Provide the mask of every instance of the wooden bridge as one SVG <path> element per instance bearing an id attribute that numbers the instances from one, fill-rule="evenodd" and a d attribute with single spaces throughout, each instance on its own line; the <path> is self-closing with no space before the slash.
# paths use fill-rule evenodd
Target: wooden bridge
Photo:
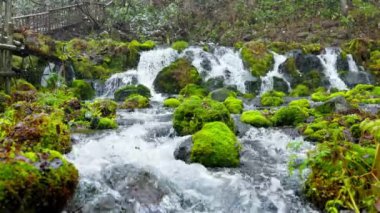
<path id="1" fill-rule="evenodd" d="M 10 82 L 12 77 L 17 74 L 12 69 L 12 53 L 17 52 L 22 48 L 20 43 L 13 40 L 13 34 L 14 30 L 22 31 L 25 30 L 29 30 L 40 33 L 47 33 L 88 22 L 92 22 L 95 26 L 101 24 L 105 18 L 106 7 L 112 3 L 112 0 L 107 4 L 84 2 L 64 7 L 53 9 L 43 12 L 34 14 L 12 17 L 12 0 L 0 0 L 0 89 L 4 86 L 6 92 L 10 93 Z"/>

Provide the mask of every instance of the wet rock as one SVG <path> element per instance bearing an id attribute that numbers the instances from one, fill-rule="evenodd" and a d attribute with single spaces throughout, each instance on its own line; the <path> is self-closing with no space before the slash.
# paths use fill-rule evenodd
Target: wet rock
<path id="1" fill-rule="evenodd" d="M 289 89 L 288 85 L 285 81 L 284 79 L 277 77 L 273 77 L 273 89 L 277 91 L 281 91 L 287 93 Z"/>
<path id="2" fill-rule="evenodd" d="M 311 71 L 316 70 L 322 72 L 323 72 L 323 67 L 321 63 L 319 58 L 315 55 L 310 54 L 304 55 L 297 53 L 295 59 L 295 63 L 298 69 L 301 73 L 307 73 Z"/>
<path id="3" fill-rule="evenodd" d="M 249 130 L 251 127 L 251 125 L 241 122 L 240 118 L 241 116 L 239 115 L 237 115 L 233 117 L 236 128 L 237 134 L 239 137 L 243 137 Z"/>
<path id="4" fill-rule="evenodd" d="M 343 96 L 337 96 L 321 104 L 320 106 L 316 107 L 316 111 L 317 110 L 322 113 L 329 113 L 333 112 L 338 113 L 344 113 L 349 111 L 353 109 L 353 106 L 350 105 Z"/>
<path id="5" fill-rule="evenodd" d="M 217 77 L 211 78 L 207 80 L 207 82 L 202 85 L 209 91 L 212 91 L 217 89 L 225 87 L 224 86 L 224 80 L 225 80 L 223 76 L 219 76 Z"/>
<path id="6" fill-rule="evenodd" d="M 207 71 L 211 71 L 212 69 L 211 61 L 207 58 L 205 57 L 203 57 L 201 63 L 202 68 Z"/>
<path id="7" fill-rule="evenodd" d="M 372 82 L 369 82 L 370 77 L 368 73 L 364 72 L 346 72 L 340 76 L 344 82 L 345 82 L 347 86 L 352 88 L 358 84 L 368 84 Z"/>
<path id="8" fill-rule="evenodd" d="M 344 57 L 343 59 L 342 55 L 338 55 L 336 65 L 338 71 L 347 71 L 349 70 L 349 66 L 348 62 Z"/>
<path id="9" fill-rule="evenodd" d="M 192 138 L 190 136 L 189 138 L 182 142 L 175 150 L 174 155 L 175 159 L 185 161 L 183 162 L 190 163 L 191 150 L 193 146 Z"/>
<path id="10" fill-rule="evenodd" d="M 226 99 L 232 94 L 234 93 L 230 90 L 226 88 L 223 88 L 215 90 L 210 93 L 212 99 L 217 101 L 222 102 L 226 100 Z"/>
<path id="11" fill-rule="evenodd" d="M 253 80 L 249 81 L 247 81 L 243 84 L 245 84 L 246 90 L 248 93 L 259 94 L 261 86 L 261 80 L 258 78 L 253 78 Z"/>

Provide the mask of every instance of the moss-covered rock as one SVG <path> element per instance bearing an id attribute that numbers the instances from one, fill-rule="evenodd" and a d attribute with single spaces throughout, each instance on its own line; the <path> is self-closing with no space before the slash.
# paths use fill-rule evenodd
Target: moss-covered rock
<path id="1" fill-rule="evenodd" d="M 317 111 L 323 114 L 335 112 L 336 113 L 341 113 L 348 112 L 354 108 L 347 102 L 347 100 L 343 97 L 345 96 L 337 96 L 325 102 L 316 108 Z"/>
<path id="2" fill-rule="evenodd" d="M 230 113 L 234 114 L 238 114 L 242 113 L 244 107 L 243 105 L 243 101 L 237 98 L 230 96 L 224 102 L 224 104 L 230 112 Z"/>
<path id="3" fill-rule="evenodd" d="M 14 102 L 23 101 L 32 102 L 36 100 L 37 91 L 35 87 L 31 84 L 28 82 L 24 80 L 17 80 L 15 84 L 12 88 L 11 95 L 13 103 Z"/>
<path id="4" fill-rule="evenodd" d="M 179 94 L 183 96 L 184 97 L 189 97 L 194 96 L 203 97 L 207 96 L 208 92 L 208 91 L 201 86 L 199 85 L 193 84 L 189 84 L 181 90 Z"/>
<path id="5" fill-rule="evenodd" d="M 235 92 L 230 90 L 226 88 L 221 88 L 210 92 L 209 97 L 216 101 L 223 102 L 229 97 L 236 97 L 236 93 Z"/>
<path id="6" fill-rule="evenodd" d="M 253 41 L 253 42 L 246 43 L 243 47 L 241 51 L 243 61 L 245 62 L 250 69 L 252 73 L 252 75 L 256 77 L 263 76 L 270 70 L 274 63 L 273 55 L 269 52 L 267 48 L 265 43 L 257 41 Z"/>
<path id="7" fill-rule="evenodd" d="M 78 182 L 78 172 L 72 164 L 66 161 L 64 157 L 59 152 L 48 150 L 44 150 L 38 153 L 31 152 L 21 153 L 2 153 L 3 158 L 7 156 L 5 160 L 0 161 L 0 212 L 59 212 L 63 210 L 68 200 L 70 200 L 74 193 Z"/>
<path id="8" fill-rule="evenodd" d="M 255 110 L 251 110 L 251 111 L 244 111 L 240 119 L 243 122 L 251 125 L 255 127 L 268 127 L 272 126 L 272 122 L 264 115 L 259 111 Z"/>
<path id="9" fill-rule="evenodd" d="M 117 123 L 115 119 L 104 117 L 106 118 L 98 117 L 94 117 L 91 121 L 90 128 L 93 129 L 101 130 L 110 129 L 116 129 L 118 127 Z"/>
<path id="10" fill-rule="evenodd" d="M 192 134 L 201 129 L 205 123 L 210 122 L 217 121 L 221 121 L 225 123 L 231 130 L 235 129 L 233 121 L 228 110 L 223 103 L 217 102 L 207 98 L 203 99 L 190 97 L 189 99 L 185 99 L 183 103 L 176 109 L 174 113 L 173 124 L 175 130 L 181 135 Z"/>
<path id="11" fill-rule="evenodd" d="M 0 93 L 0 113 L 3 113 L 8 106 L 10 105 L 11 101 L 11 97 L 3 92 L 1 90 Z"/>
<path id="12" fill-rule="evenodd" d="M 154 86 L 156 91 L 158 92 L 170 94 L 179 94 L 180 90 L 184 88 L 189 84 L 199 84 L 202 80 L 196 68 L 192 66 L 190 62 L 183 58 L 177 60 L 170 65 L 159 72 L 154 82 Z"/>
<path id="13" fill-rule="evenodd" d="M 294 97 L 302 97 L 309 96 L 311 93 L 309 87 L 305 85 L 301 84 L 297 85 L 291 92 L 290 95 Z"/>
<path id="14" fill-rule="evenodd" d="M 289 105 L 290 106 L 294 106 L 302 108 L 310 108 L 310 104 L 309 100 L 305 99 L 298 99 L 300 100 L 295 100 L 290 102 Z"/>
<path id="15" fill-rule="evenodd" d="M 234 167 L 239 166 L 240 162 L 239 156 L 240 146 L 234 133 L 225 123 L 221 122 L 213 122 L 211 123 L 206 123 L 200 131 L 196 133 L 192 136 L 193 142 L 193 146 L 191 152 L 191 162 L 200 163 L 208 167 Z"/>
<path id="16" fill-rule="evenodd" d="M 172 46 L 173 49 L 179 51 L 177 52 L 182 52 L 184 50 L 189 46 L 188 42 L 184 41 L 177 41 L 173 43 Z"/>
<path id="17" fill-rule="evenodd" d="M 282 105 L 284 101 L 283 99 L 285 95 L 285 93 L 277 91 L 271 91 L 264 93 L 261 97 L 261 104 L 264 106 L 278 106 Z"/>
<path id="18" fill-rule="evenodd" d="M 151 96 L 150 90 L 145 86 L 143 85 L 127 85 L 123 87 L 122 87 L 115 91 L 114 98 L 117 101 L 123 101 L 128 97 L 133 94 L 136 94 L 144 96 L 148 98 L 152 97 Z"/>
<path id="19" fill-rule="evenodd" d="M 177 108 L 181 103 L 181 101 L 175 98 L 169 98 L 163 101 L 165 102 L 162 104 L 166 107 L 173 108 Z"/>
<path id="20" fill-rule="evenodd" d="M 303 110 L 299 107 L 291 106 L 287 106 L 289 107 L 283 107 L 277 111 L 275 113 L 272 117 L 271 119 L 273 122 L 274 126 L 295 126 L 305 121 L 308 116 L 308 114 Z"/>
<path id="21" fill-rule="evenodd" d="M 81 100 L 89 100 L 93 99 L 95 95 L 95 91 L 91 85 L 91 84 L 83 80 L 74 80 L 71 87 L 75 97 L 76 97 Z"/>
<path id="22" fill-rule="evenodd" d="M 97 115 L 101 117 L 115 118 L 116 116 L 116 111 L 118 106 L 117 103 L 111 100 L 107 99 L 96 99 L 90 106 L 91 110 L 95 116 L 96 115 Z"/>
<path id="23" fill-rule="evenodd" d="M 16 146 L 23 150 L 39 150 L 47 148 L 47 149 L 56 150 L 62 153 L 68 153 L 71 149 L 71 142 L 70 131 L 67 125 L 62 122 L 63 118 L 63 112 L 57 111 L 49 115 L 45 113 L 33 114 L 27 116 L 10 129 L 9 133 L 3 144 L 3 146 L 15 145 Z"/>
<path id="24" fill-rule="evenodd" d="M 145 108 L 149 107 L 149 99 L 146 97 L 141 95 L 135 94 L 133 94 L 131 95 L 125 99 L 124 103 L 121 106 L 121 108 L 126 109 L 138 109 Z"/>

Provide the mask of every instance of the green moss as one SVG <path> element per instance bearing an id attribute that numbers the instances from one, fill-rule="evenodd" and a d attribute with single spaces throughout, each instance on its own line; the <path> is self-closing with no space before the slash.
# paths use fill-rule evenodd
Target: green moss
<path id="1" fill-rule="evenodd" d="M 5 112 L 6 108 L 10 105 L 11 101 L 11 97 L 3 92 L 1 90 L 0 92 L 0 113 L 1 113 Z"/>
<path id="2" fill-rule="evenodd" d="M 289 106 L 293 106 L 303 108 L 310 108 L 310 104 L 309 100 L 305 99 L 298 99 L 300 100 L 295 100 L 290 102 L 289 105 Z"/>
<path id="3" fill-rule="evenodd" d="M 78 172 L 72 164 L 66 161 L 64 157 L 56 151 L 44 150 L 39 153 L 6 153 L 9 159 L 0 162 L 0 212 L 53 212 L 62 211 L 69 199 L 73 196 L 78 180 Z"/>
<path id="4" fill-rule="evenodd" d="M 192 134 L 201 129 L 205 123 L 210 122 L 217 121 L 221 121 L 227 124 L 228 127 L 232 130 L 234 130 L 234 123 L 227 108 L 225 107 L 223 103 L 220 103 L 207 98 L 202 100 L 198 97 L 199 98 L 194 98 L 190 97 L 192 98 L 185 99 L 183 103 L 176 109 L 174 113 L 173 124 L 175 130 L 181 135 Z"/>
<path id="5" fill-rule="evenodd" d="M 73 92 L 74 96 L 81 100 L 89 100 L 93 99 L 95 95 L 95 91 L 92 87 L 91 84 L 83 80 L 74 80 L 71 87 Z"/>
<path id="6" fill-rule="evenodd" d="M 264 76 L 270 69 L 273 65 L 274 61 L 273 56 L 271 53 L 269 53 L 267 48 L 265 44 L 261 42 L 250 42 L 245 44 L 241 51 L 243 61 L 247 64 L 251 71 L 253 76 L 257 77 Z"/>
<path id="7" fill-rule="evenodd" d="M 117 103 L 111 100 L 107 99 L 96 99 L 90 106 L 92 113 L 97 116 L 110 118 L 114 118 L 116 117 Z"/>
<path id="8" fill-rule="evenodd" d="M 285 93 L 277 91 L 271 91 L 264 93 L 261 97 L 261 104 L 264 106 L 278 106 L 282 105 L 284 101 L 283 99 L 285 95 Z"/>
<path id="9" fill-rule="evenodd" d="M 189 44 L 185 41 L 177 41 L 173 43 L 172 46 L 173 49 L 179 51 L 177 52 L 181 52 L 189 46 Z"/>
<path id="10" fill-rule="evenodd" d="M 238 114 L 242 113 L 244 107 L 243 105 L 243 101 L 234 97 L 229 96 L 224 102 L 224 104 L 230 112 L 230 113 L 234 114 Z"/>
<path id="11" fill-rule="evenodd" d="M 290 107 L 284 107 L 275 112 L 275 113 L 271 119 L 272 119 L 274 125 L 277 126 L 295 126 L 305 121 L 308 116 L 308 115 L 305 111 L 298 107 L 292 106 L 288 106 Z"/>
<path id="12" fill-rule="evenodd" d="M 302 50 L 304 54 L 319 54 L 321 52 L 322 48 L 320 44 L 314 43 L 315 44 L 311 44 L 303 45 Z"/>
<path id="13" fill-rule="evenodd" d="M 199 84 L 202 80 L 196 68 L 192 66 L 190 62 L 183 58 L 177 60 L 170 65 L 159 72 L 154 82 L 154 86 L 156 91 L 158 92 L 172 94 L 177 94 L 184 88 L 189 84 Z"/>
<path id="14" fill-rule="evenodd" d="M 12 102 L 24 101 L 31 102 L 35 101 L 36 99 L 37 90 L 36 89 L 33 85 L 26 81 L 22 79 L 18 79 L 15 84 L 12 86 L 11 91 Z"/>
<path id="15" fill-rule="evenodd" d="M 169 98 L 165 100 L 163 104 L 166 107 L 173 108 L 177 108 L 181 103 L 181 101 L 175 98 Z"/>
<path id="16" fill-rule="evenodd" d="M 309 96 L 311 92 L 310 91 L 309 87 L 305 85 L 301 84 L 298 85 L 292 90 L 290 95 L 294 97 L 300 97 Z"/>
<path id="17" fill-rule="evenodd" d="M 145 108 L 149 107 L 149 98 L 146 97 L 141 95 L 135 94 L 133 94 L 131 95 L 125 99 L 124 103 L 122 104 L 121 108 L 126 109 L 136 109 Z"/>
<path id="18" fill-rule="evenodd" d="M 151 95 L 150 91 L 146 86 L 142 85 L 136 85 L 138 86 L 132 85 L 126 85 L 126 86 L 119 88 L 114 94 L 114 99 L 117 101 L 123 101 L 129 96 L 133 94 L 136 94 L 144 96 L 148 98 L 152 96 Z"/>
<path id="19" fill-rule="evenodd" d="M 374 96 L 380 97 L 380 86 L 377 86 L 373 88 L 372 93 Z"/>
<path id="20" fill-rule="evenodd" d="M 240 119 L 241 119 L 242 122 L 249 124 L 255 127 L 268 127 L 272 126 L 272 122 L 268 119 L 259 111 L 255 110 L 250 110 L 252 111 L 247 111 L 243 112 L 243 113 Z"/>
<path id="21" fill-rule="evenodd" d="M 200 163 L 208 167 L 235 167 L 239 166 L 240 162 L 239 157 L 240 146 L 234 133 L 230 130 L 228 126 L 222 122 L 214 122 L 205 124 L 201 130 L 192 136 L 193 142 L 193 146 L 191 152 L 191 162 Z"/>
<path id="22" fill-rule="evenodd" d="M 156 44 L 154 41 L 153 41 L 150 40 L 146 41 L 139 46 L 141 50 L 150 50 L 155 48 Z"/>
<path id="23" fill-rule="evenodd" d="M 185 97 L 196 96 L 203 97 L 207 96 L 208 92 L 201 86 L 194 84 L 189 84 L 181 90 L 179 94 Z"/>
<path id="24" fill-rule="evenodd" d="M 98 124 L 97 122 L 97 126 L 95 128 L 91 127 L 94 129 L 102 130 L 107 129 L 116 129 L 118 127 L 117 123 L 114 119 L 106 118 L 100 118 Z"/>

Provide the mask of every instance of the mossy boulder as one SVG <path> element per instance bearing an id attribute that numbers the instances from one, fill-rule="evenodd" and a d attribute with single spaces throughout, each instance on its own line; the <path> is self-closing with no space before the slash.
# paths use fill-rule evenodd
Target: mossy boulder
<path id="1" fill-rule="evenodd" d="M 248 111 L 244 111 L 240 119 L 243 122 L 251 125 L 255 127 L 268 127 L 272 126 L 272 122 L 264 115 L 259 111 L 255 110 L 252 110 Z"/>
<path id="2" fill-rule="evenodd" d="M 224 105 L 224 104 L 207 98 L 203 99 L 190 97 L 189 99 L 185 99 L 183 103 L 176 109 L 174 113 L 173 124 L 175 130 L 181 135 L 193 134 L 201 129 L 205 123 L 210 122 L 217 121 L 221 121 L 225 123 L 233 132 L 235 128 L 234 123 L 227 108 Z"/>
<path id="3" fill-rule="evenodd" d="M 291 92 L 290 95 L 294 97 L 302 97 L 309 96 L 311 93 L 309 87 L 305 85 L 301 84 L 297 85 Z"/>
<path id="4" fill-rule="evenodd" d="M 230 113 L 234 114 L 238 114 L 242 113 L 244 107 L 243 105 L 243 101 L 237 98 L 230 96 L 224 102 L 224 104 L 230 112 Z"/>
<path id="5" fill-rule="evenodd" d="M 23 101 L 32 102 L 36 100 L 37 91 L 35 87 L 31 84 L 28 82 L 24 80 L 17 80 L 15 85 L 12 88 L 11 95 L 13 103 L 14 102 Z"/>
<path id="6" fill-rule="evenodd" d="M 101 117 L 115 118 L 116 116 L 116 111 L 118 106 L 117 103 L 111 100 L 107 99 L 96 99 L 90 106 L 92 113 Z"/>
<path id="7" fill-rule="evenodd" d="M 289 103 L 289 106 L 294 106 L 302 108 L 310 108 L 310 101 L 307 99 L 297 99 L 299 100 L 294 100 Z"/>
<path id="8" fill-rule="evenodd" d="M 200 131 L 196 133 L 192 136 L 193 144 L 190 160 L 195 163 L 200 163 L 208 167 L 236 167 L 240 165 L 239 153 L 241 145 L 239 143 L 234 133 L 225 123 L 221 122 L 213 122 L 209 123 L 206 123 Z"/>
<path id="9" fill-rule="evenodd" d="M 345 96 L 337 96 L 325 102 L 316 108 L 317 111 L 324 114 L 329 113 L 335 112 L 336 113 L 343 113 L 348 112 L 353 109 L 353 106 L 350 105 L 344 97 Z"/>
<path id="10" fill-rule="evenodd" d="M 38 113 L 32 114 L 27 116 L 10 129 L 9 133 L 3 144 L 4 146 L 13 145 L 17 146 L 24 150 L 34 150 L 47 149 L 56 150 L 62 153 L 68 153 L 71 149 L 72 144 L 71 143 L 70 131 L 67 125 L 62 122 L 64 116 L 62 112 L 57 111 L 49 115 L 45 113 Z"/>
<path id="11" fill-rule="evenodd" d="M 127 85 L 122 87 L 115 91 L 114 98 L 117 101 L 123 101 L 128 97 L 133 94 L 136 94 L 144 96 L 148 98 L 152 97 L 151 96 L 150 90 L 145 86 L 143 85 Z"/>
<path id="12" fill-rule="evenodd" d="M 11 97 L 3 92 L 1 90 L 0 92 L 0 113 L 3 113 L 10 104 L 11 102 Z"/>
<path id="13" fill-rule="evenodd" d="M 201 86 L 199 85 L 193 84 L 189 84 L 181 90 L 179 94 L 183 96 L 184 97 L 196 96 L 203 97 L 207 96 L 208 92 L 208 91 Z"/>
<path id="14" fill-rule="evenodd" d="M 188 42 L 184 41 L 177 41 L 173 43 L 172 46 L 173 49 L 179 51 L 177 52 L 182 52 L 184 50 L 189 46 Z"/>
<path id="15" fill-rule="evenodd" d="M 2 157 L 7 156 L 5 160 L 0 161 L 0 212 L 61 212 L 65 206 L 68 200 L 72 198 L 78 183 L 78 172 L 74 166 L 70 163 L 58 152 L 49 150 L 44 150 L 37 153 L 31 152 L 21 153 L 2 153 Z"/>
<path id="16" fill-rule="evenodd" d="M 72 83 L 71 87 L 75 97 L 76 97 L 81 100 L 89 100 L 93 99 L 95 95 L 95 91 L 91 85 L 91 84 L 83 80 L 74 80 Z"/>
<path id="17" fill-rule="evenodd" d="M 135 109 L 148 108 L 149 106 L 149 102 L 150 102 L 149 98 L 146 97 L 141 95 L 135 94 L 133 94 L 131 95 L 125 99 L 124 103 L 121 106 L 121 108 L 126 109 Z"/>
<path id="18" fill-rule="evenodd" d="M 285 93 L 277 91 L 271 91 L 264 93 L 261 97 L 261 105 L 264 106 L 279 106 L 283 104 L 284 103 L 284 99 Z"/>
<path id="19" fill-rule="evenodd" d="M 156 91 L 162 93 L 173 94 L 177 94 L 184 88 L 189 84 L 200 84 L 202 80 L 197 70 L 188 60 L 182 58 L 177 60 L 170 65 L 159 72 L 154 82 L 154 86 Z"/>
<path id="20" fill-rule="evenodd" d="M 305 121 L 308 116 L 308 113 L 303 110 L 299 107 L 293 106 L 289 106 L 287 107 L 283 107 L 276 111 L 272 117 L 271 119 L 275 127 L 276 126 L 296 126 L 301 123 Z"/>
<path id="21" fill-rule="evenodd" d="M 95 117 L 93 118 L 92 118 L 90 126 L 91 129 L 103 130 L 108 129 L 116 129 L 118 127 L 117 123 L 115 119 L 104 117 L 106 118 L 99 117 Z"/>
<path id="22" fill-rule="evenodd" d="M 181 103 L 181 101 L 175 98 L 169 98 L 165 100 L 163 104 L 166 107 L 173 108 L 177 108 Z"/>
<path id="23" fill-rule="evenodd" d="M 253 42 L 246 43 L 241 50 L 242 58 L 245 64 L 249 67 L 251 71 L 253 76 L 257 77 L 264 76 L 272 67 L 274 63 L 274 59 L 272 54 L 269 52 L 265 43 L 258 41 L 251 41 Z"/>

